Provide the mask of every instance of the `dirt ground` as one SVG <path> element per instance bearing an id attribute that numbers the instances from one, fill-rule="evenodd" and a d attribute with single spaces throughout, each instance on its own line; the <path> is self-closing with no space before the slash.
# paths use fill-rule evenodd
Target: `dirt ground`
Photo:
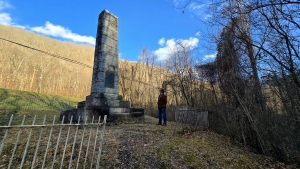
<path id="1" fill-rule="evenodd" d="M 203 131 L 199 131 L 183 134 L 178 134 L 179 129 L 175 122 L 169 122 L 167 126 L 162 126 L 154 125 L 157 123 L 157 119 L 150 117 L 145 117 L 144 122 L 131 123 L 109 124 L 106 127 L 103 146 L 103 153 L 101 157 L 101 168 L 108 168 L 132 169 L 139 168 L 151 169 L 170 168 L 187 168 L 191 169 L 196 168 L 297 168 L 294 166 L 289 166 L 264 156 L 250 152 L 248 149 L 233 145 L 227 137 L 219 135 L 209 130 Z"/>

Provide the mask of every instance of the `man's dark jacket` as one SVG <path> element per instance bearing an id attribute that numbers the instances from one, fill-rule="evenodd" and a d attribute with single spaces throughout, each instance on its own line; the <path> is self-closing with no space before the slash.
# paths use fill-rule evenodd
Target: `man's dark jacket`
<path id="1" fill-rule="evenodd" d="M 158 108 L 162 108 L 166 107 L 167 101 L 167 96 L 163 94 L 159 99 L 157 103 L 158 104 Z"/>

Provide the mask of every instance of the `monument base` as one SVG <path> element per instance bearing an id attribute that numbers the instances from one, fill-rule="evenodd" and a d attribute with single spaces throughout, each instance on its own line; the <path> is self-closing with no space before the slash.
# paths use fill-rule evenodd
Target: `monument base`
<path id="1" fill-rule="evenodd" d="M 105 115 L 109 116 L 108 117 L 107 121 L 113 121 L 123 119 L 130 119 L 132 118 L 143 119 L 144 115 L 144 109 L 142 108 L 116 108 L 100 107 L 94 106 L 92 107 L 85 107 L 64 111 L 62 111 L 60 115 L 60 121 L 62 121 L 64 116 L 64 123 L 70 123 L 72 117 L 72 123 L 78 123 L 78 119 L 80 123 L 83 123 L 86 119 L 88 123 L 93 121 L 93 117 L 96 122 L 99 118 L 100 115 L 102 120 L 104 116 Z"/>
<path id="2" fill-rule="evenodd" d="M 106 114 L 108 118 L 107 120 L 109 121 L 113 121 L 123 119 L 128 119 L 133 118 L 142 119 L 144 116 L 144 109 L 142 108 L 130 108 L 130 102 L 128 101 L 121 101 L 122 97 L 120 96 L 118 101 L 116 102 L 122 103 L 117 107 L 110 107 L 107 103 L 107 99 L 102 95 L 93 98 L 90 94 L 90 96 L 87 96 L 87 100 L 82 102 L 78 102 L 78 108 L 64 111 L 61 112 L 60 117 L 60 121 L 62 121 L 64 117 L 64 123 L 70 123 L 72 117 L 72 123 L 78 123 L 78 119 L 80 123 L 81 123 L 85 121 L 90 122 L 94 120 L 95 121 L 99 119 L 100 115 L 102 119 Z"/>

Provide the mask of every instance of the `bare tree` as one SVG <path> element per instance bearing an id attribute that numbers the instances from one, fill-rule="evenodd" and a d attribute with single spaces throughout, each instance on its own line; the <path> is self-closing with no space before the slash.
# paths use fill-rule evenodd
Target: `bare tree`
<path id="1" fill-rule="evenodd" d="M 216 62 L 209 64 L 200 66 L 206 73 L 206 79 L 210 80 L 212 85 L 214 82 L 221 91 L 221 94 L 214 94 L 215 98 L 215 103 L 211 109 L 215 108 L 217 103 L 224 106 L 217 111 L 217 114 L 221 115 L 214 118 L 220 118 L 228 125 L 227 130 L 218 128 L 219 131 L 256 148 L 265 154 L 269 154 L 274 156 L 278 159 L 287 162 L 298 162 L 294 159 L 300 158 L 300 153 L 296 148 L 299 143 L 299 137 L 294 134 L 299 132 L 300 124 L 298 120 L 300 107 L 299 64 L 299 42 L 300 2 L 296 1 L 274 0 L 276 1 L 262 0 L 253 0 L 249 1 L 239 0 L 232 0 L 228 1 L 213 1 L 208 5 L 213 16 L 210 20 L 205 22 L 211 27 L 221 27 L 223 31 L 220 35 L 214 37 L 216 41 L 218 52 Z M 187 3 L 198 3 L 192 0 Z M 227 33 L 228 38 L 223 39 Z M 216 91 L 213 87 L 211 91 Z"/>

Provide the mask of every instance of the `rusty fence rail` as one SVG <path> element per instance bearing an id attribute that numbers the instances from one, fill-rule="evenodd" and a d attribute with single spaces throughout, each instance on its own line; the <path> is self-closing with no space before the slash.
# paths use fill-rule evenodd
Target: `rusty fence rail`
<path id="1" fill-rule="evenodd" d="M 75 124 L 70 123 L 68 124 L 63 124 L 64 116 L 62 122 L 56 122 L 56 117 L 54 116 L 52 123 L 46 124 L 46 117 L 45 115 L 42 122 L 36 122 L 36 115 L 29 124 L 25 122 L 26 116 L 24 116 L 20 125 L 12 125 L 13 119 L 13 115 L 12 115 L 7 126 L 0 126 L 0 168 L 8 168 L 6 169 L 15 168 L 56 168 L 99 168 L 103 140 L 106 122 L 106 115 L 101 122 L 100 116 L 96 121 L 93 116 L 91 123 L 87 123 L 86 119 L 81 125 L 79 121 Z"/>

